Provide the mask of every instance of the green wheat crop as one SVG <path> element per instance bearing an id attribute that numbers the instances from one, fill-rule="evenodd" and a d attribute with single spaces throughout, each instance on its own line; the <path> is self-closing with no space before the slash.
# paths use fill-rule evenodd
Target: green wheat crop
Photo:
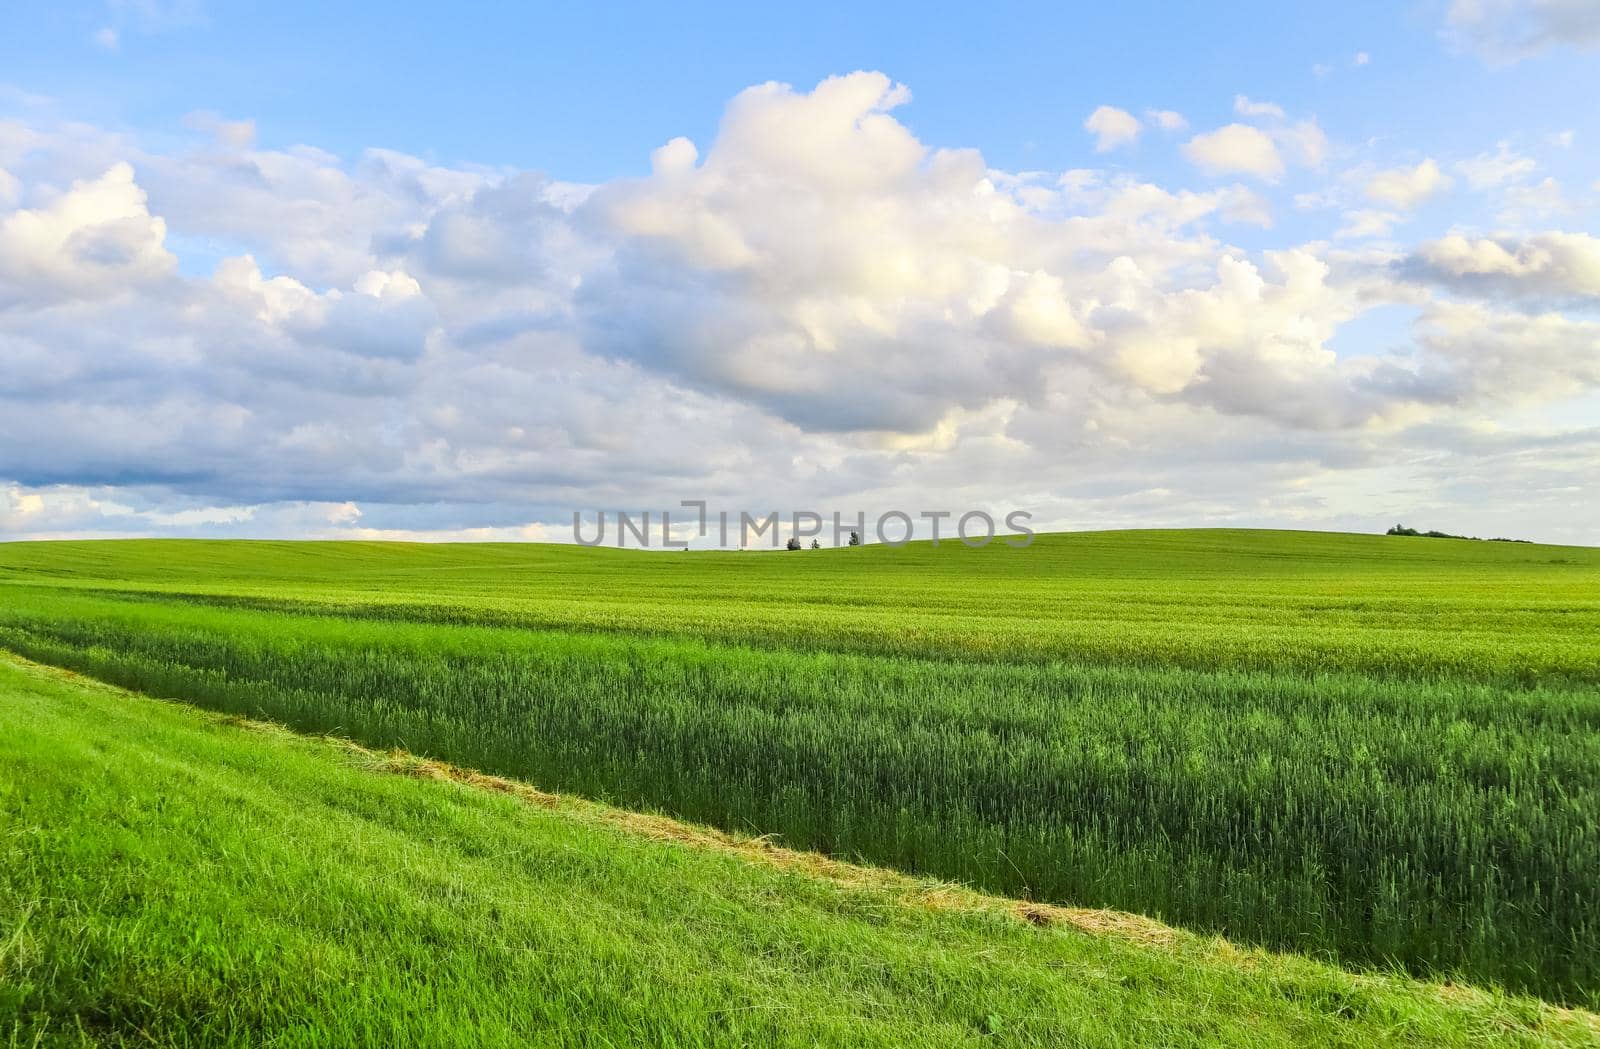
<path id="1" fill-rule="evenodd" d="M 15 545 L 0 554 L 0 646 L 141 690 L 450 760 L 539 784 L 1037 899 L 1134 910 L 1232 938 L 1371 964 L 1457 974 L 1580 1004 L 1600 1002 L 1600 554 L 1592 550 L 1381 537 L 1205 532 L 1045 537 L 1030 550 L 931 548 L 676 556 L 543 547 L 170 543 Z"/>

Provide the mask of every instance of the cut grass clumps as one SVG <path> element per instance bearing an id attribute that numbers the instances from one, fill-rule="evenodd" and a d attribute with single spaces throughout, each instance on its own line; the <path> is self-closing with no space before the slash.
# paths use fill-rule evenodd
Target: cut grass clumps
<path id="1" fill-rule="evenodd" d="M 1353 975 L 1304 958 L 1243 950 L 1126 916 L 1060 911 L 776 849 L 767 844 L 543 793 L 410 756 L 385 754 L 163 703 L 0 659 L 0 1045 L 470 1046 L 723 1045 L 797 1046 L 1364 1046 L 1591 1045 L 1600 1034 L 1597 1017 L 1518 997 L 1378 975 Z"/>

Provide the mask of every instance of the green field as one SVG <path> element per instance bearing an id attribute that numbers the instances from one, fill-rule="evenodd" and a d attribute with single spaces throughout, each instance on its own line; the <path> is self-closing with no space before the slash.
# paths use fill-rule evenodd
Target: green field
<path id="1" fill-rule="evenodd" d="M 260 543 L 228 541 L 14 543 L 0 546 L 0 580 L 203 598 L 394 619 L 689 637 L 756 646 L 1015 662 L 1059 660 L 1200 668 L 1343 670 L 1418 677 L 1440 674 L 1527 684 L 1555 675 L 1594 685 L 1600 671 L 1600 549 L 1317 533 L 1186 530 L 1045 535 L 1023 552 L 997 544 L 977 551 L 952 543 L 780 554 L 631 552 L 533 544 Z"/>
<path id="2" fill-rule="evenodd" d="M 0 1045 L 567 1046 L 685 1045 L 836 1046 L 1589 1045 L 1600 1036 L 1600 1018 L 1527 1000 L 1379 976 L 1355 976 L 1305 959 L 1246 951 L 1117 915 L 1031 908 L 945 886 L 842 865 L 498 783 L 496 791 L 435 778 L 448 770 L 135 696 L 0 657 Z"/>
<path id="3" fill-rule="evenodd" d="M 144 691 L 450 761 L 564 791 L 1042 901 L 1134 911 L 1238 941 L 1322 956 L 1350 966 L 1401 966 L 1594 1007 L 1600 988 L 1600 550 L 1315 533 L 1192 531 L 1044 536 L 1028 550 L 940 545 L 792 553 L 658 554 L 544 546 L 169 542 L 0 545 L 0 647 Z"/>

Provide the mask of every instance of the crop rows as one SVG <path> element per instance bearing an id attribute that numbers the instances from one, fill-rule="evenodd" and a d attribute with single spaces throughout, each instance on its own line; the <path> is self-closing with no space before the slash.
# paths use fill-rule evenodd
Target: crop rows
<path id="1" fill-rule="evenodd" d="M 1600 550 L 1391 537 L 1227 531 L 1044 535 L 1028 550 L 912 546 L 780 554 L 701 553 L 673 555 L 526 544 L 400 545 L 390 544 L 154 541 L 0 544 L 0 581 L 144 593 L 239 606 L 440 623 L 692 637 L 740 646 L 1000 662 L 1072 661 L 1099 665 L 1356 673 L 1424 681 L 1446 677 L 1514 686 L 1562 682 L 1600 687 Z"/>
<path id="2" fill-rule="evenodd" d="M 1245 941 L 1422 972 L 1455 974 L 1578 1003 L 1600 1003 L 1600 695 L 1583 682 L 1525 688 L 1459 678 L 1388 680 L 1366 674 L 944 659 L 732 645 L 691 637 L 459 626 L 365 616 L 355 618 L 13 586 L 0 606 L 0 646 L 154 694 L 421 753 L 562 790 L 649 809 L 1031 898 L 1133 910 Z"/>

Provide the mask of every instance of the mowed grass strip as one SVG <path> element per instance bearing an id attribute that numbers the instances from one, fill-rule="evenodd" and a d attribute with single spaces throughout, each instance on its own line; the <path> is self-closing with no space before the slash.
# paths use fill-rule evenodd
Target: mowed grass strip
<path id="1" fill-rule="evenodd" d="M 1387 977 L 1353 975 L 1304 959 L 1269 954 L 1131 922 L 1127 934 L 1026 921 L 1007 902 L 815 859 L 823 878 L 785 857 L 688 827 L 647 834 L 632 814 L 436 778 L 459 773 L 158 702 L 8 660 L 0 661 L 0 1040 L 19 1045 L 843 1045 L 1591 1045 L 1600 1034 L 1597 1017 L 1525 999 Z"/>
<path id="2" fill-rule="evenodd" d="M 1036 900 L 1135 911 L 1245 942 L 1528 989 L 1562 1002 L 1593 1004 L 1600 981 L 1600 692 L 1581 688 L 1511 689 L 1458 680 L 1396 681 L 1362 675 L 950 661 L 749 648 L 684 639 L 508 630 L 296 615 L 18 588 L 0 612 L 0 646 L 145 691 L 480 768 L 542 786 L 672 815 Z"/>

